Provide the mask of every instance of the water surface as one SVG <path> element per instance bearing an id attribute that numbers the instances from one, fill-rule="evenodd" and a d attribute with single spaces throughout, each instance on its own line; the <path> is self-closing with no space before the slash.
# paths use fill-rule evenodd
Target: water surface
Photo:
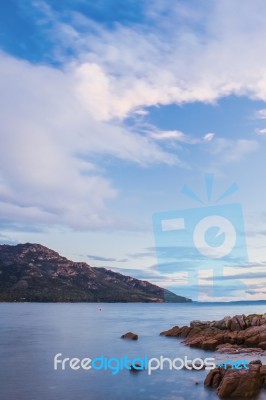
<path id="1" fill-rule="evenodd" d="M 204 388 L 203 382 L 207 371 L 182 371 L 156 370 L 149 376 L 146 371 L 135 373 L 124 370 L 113 376 L 111 371 L 77 370 L 54 371 L 53 366 L 54 354 L 61 353 L 66 357 L 92 358 L 98 356 L 113 357 L 142 357 L 146 355 L 153 357 L 163 356 L 172 358 L 188 356 L 192 358 L 199 357 L 213 357 L 215 353 L 184 347 L 178 339 L 161 337 L 159 333 L 175 325 L 184 325 L 195 319 L 220 319 L 227 315 L 258 313 L 266 313 L 266 306 L 262 305 L 160 304 L 91 304 L 0 303 L 0 389 L 1 399 L 10 400 L 123 400 L 160 400 L 217 399 L 215 392 Z M 121 340 L 120 335 L 131 330 L 139 335 L 139 341 L 129 341 Z M 262 392 L 257 399 L 266 400 L 266 395 Z M 226 359 L 221 354 L 216 360 Z"/>

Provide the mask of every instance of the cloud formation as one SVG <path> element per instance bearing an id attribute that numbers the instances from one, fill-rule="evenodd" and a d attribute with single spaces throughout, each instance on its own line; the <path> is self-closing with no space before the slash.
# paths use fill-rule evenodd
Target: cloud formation
<path id="1" fill-rule="evenodd" d="M 258 128 L 257 133 L 259 136 L 264 136 L 265 138 L 266 134 L 266 128 L 261 128 L 263 129 L 259 129 Z"/>
<path id="2" fill-rule="evenodd" d="M 75 76 L 77 84 L 77 92 L 89 109 L 101 120 L 106 120 L 114 117 L 122 119 L 131 113 L 146 106 L 200 102 L 212 103 L 223 97 L 230 95 L 246 96 L 266 101 L 266 60 L 264 38 L 266 34 L 265 22 L 263 17 L 266 6 L 264 0 L 256 0 L 243 4 L 242 0 L 205 3 L 201 0 L 197 2 L 197 7 L 192 8 L 191 4 L 184 1 L 172 2 L 158 0 L 152 3 L 143 1 L 144 22 L 126 25 L 121 22 L 113 25 L 111 29 L 101 25 L 78 13 L 69 13 L 68 21 L 60 19 L 51 8 L 44 8 L 46 18 L 53 25 L 52 33 L 54 37 L 56 54 L 61 56 L 60 60 L 75 60 L 76 65 Z"/>
<path id="3" fill-rule="evenodd" d="M 89 110 L 76 93 L 74 72 L 69 70 L 59 70 L 51 66 L 33 65 L 26 61 L 18 60 L 1 52 L 0 57 L 0 77 L 1 92 L 0 105 L 1 109 L 0 188 L 1 223 L 14 222 L 18 225 L 23 224 L 39 224 L 67 225 L 75 229 L 91 229 L 112 226 L 113 221 L 107 212 L 106 203 L 118 195 L 110 180 L 105 177 L 103 170 L 96 162 L 97 155 L 115 157 L 125 161 L 142 165 L 157 163 L 175 164 L 178 157 L 164 151 L 149 138 L 132 132 L 123 125 L 112 122 L 101 122 L 94 118 L 93 110 Z M 100 100 L 91 98 L 99 104 Z"/>
<path id="4" fill-rule="evenodd" d="M 125 262 L 128 260 L 126 259 L 120 259 L 109 257 L 105 257 L 94 255 L 87 255 L 87 257 L 89 260 L 96 261 L 113 262 Z"/>
<path id="5" fill-rule="evenodd" d="M 256 116 L 257 119 L 262 119 L 262 120 L 266 119 L 266 109 L 261 109 L 257 111 L 255 116 Z"/>
<path id="6" fill-rule="evenodd" d="M 260 0 L 244 4 L 239 1 L 214 2 L 206 8 L 202 0 L 194 11 L 185 1 L 175 2 L 157 0 L 152 4 L 143 2 L 144 23 L 114 24 L 111 29 L 75 12 L 59 14 L 45 2 L 35 1 L 35 6 L 42 14 L 39 26 L 54 44 L 50 55 L 56 62 L 52 65 L 35 64 L 0 53 L 1 112 L 0 191 L 1 223 L 59 225 L 63 224 L 75 229 L 95 229 L 113 226 L 114 220 L 108 211 L 108 204 L 118 196 L 118 191 L 97 160 L 97 156 L 110 157 L 141 165 L 150 165 L 157 163 L 185 165 L 176 154 L 163 147 L 163 141 L 174 139 L 182 145 L 203 143 L 210 144 L 210 154 L 224 162 L 236 162 L 258 148 L 255 141 L 216 138 L 213 133 L 206 133 L 202 138 L 192 137 L 180 131 L 158 131 L 150 135 L 127 128 L 125 120 L 128 116 L 144 117 L 149 106 L 203 102 L 212 103 L 225 96 L 232 94 L 266 100 L 266 62 L 264 38 L 266 33 L 263 11 L 266 7 L 265 2 Z M 49 31 L 45 23 L 49 21 Z"/>
<path id="7" fill-rule="evenodd" d="M 249 154 L 254 152 L 259 149 L 259 144 L 255 140 L 241 139 L 235 139 L 217 138 L 212 141 L 212 145 L 208 148 L 213 156 L 214 163 L 217 165 L 221 165 L 233 163 L 243 160 Z"/>

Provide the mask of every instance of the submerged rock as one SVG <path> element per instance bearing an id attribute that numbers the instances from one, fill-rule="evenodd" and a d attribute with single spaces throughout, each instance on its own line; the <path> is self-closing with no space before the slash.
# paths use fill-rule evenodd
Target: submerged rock
<path id="1" fill-rule="evenodd" d="M 127 333 L 122 335 L 121 338 L 124 339 L 134 340 L 138 340 L 138 335 L 134 333 L 130 332 Z"/>
<path id="2" fill-rule="evenodd" d="M 130 371 L 133 372 L 139 372 L 144 370 L 145 368 L 139 364 L 137 362 L 136 364 L 132 364 L 130 367 Z"/>

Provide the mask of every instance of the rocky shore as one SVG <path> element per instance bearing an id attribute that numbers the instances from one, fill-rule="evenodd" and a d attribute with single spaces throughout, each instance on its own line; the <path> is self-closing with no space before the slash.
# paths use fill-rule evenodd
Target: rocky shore
<path id="1" fill-rule="evenodd" d="M 217 394 L 221 399 L 232 398 L 243 399 L 254 398 L 261 390 L 266 388 L 266 365 L 262 365 L 260 359 L 249 363 L 249 370 L 242 369 L 242 370 L 231 369 L 230 367 L 226 369 L 218 367 L 210 371 L 206 378 L 204 383 L 205 387 L 214 388 L 217 390 Z"/>
<path id="2" fill-rule="evenodd" d="M 182 342 L 188 346 L 200 348 L 206 350 L 217 351 L 221 353 L 234 354 L 242 353 L 261 354 L 265 354 L 266 346 L 266 313 L 264 314 L 252 314 L 247 316 L 243 315 L 237 315 L 233 317 L 227 316 L 218 321 L 192 321 L 189 326 L 184 326 L 182 327 L 176 326 L 166 331 L 160 333 L 160 335 L 164 336 L 181 338 L 186 339 Z"/>
<path id="3" fill-rule="evenodd" d="M 182 343 L 189 346 L 226 354 L 244 354 L 260 356 L 266 355 L 266 313 L 264 314 L 238 315 L 233 317 L 227 316 L 221 320 L 215 321 L 192 321 L 189 326 L 180 327 L 176 326 L 159 334 L 163 336 L 181 338 L 185 340 Z M 222 399 L 254 399 L 261 390 L 266 388 L 266 365 L 262 365 L 261 360 L 249 361 L 248 368 L 235 368 L 229 365 L 223 366 L 218 366 L 209 372 L 204 383 L 205 387 L 215 389 L 218 396 Z"/>

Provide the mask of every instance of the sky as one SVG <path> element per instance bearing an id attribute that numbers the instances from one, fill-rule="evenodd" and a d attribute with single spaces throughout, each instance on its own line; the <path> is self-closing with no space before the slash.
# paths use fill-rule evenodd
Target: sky
<path id="1" fill-rule="evenodd" d="M 205 185 L 206 174 L 213 175 L 213 199 L 217 199 L 232 184 L 236 183 L 239 189 L 218 204 L 225 205 L 236 203 L 242 205 L 245 241 L 242 262 L 235 261 L 217 273 L 217 288 L 223 288 L 223 292 L 216 300 L 251 300 L 266 299 L 266 190 L 265 186 L 266 156 L 266 82 L 265 22 L 266 4 L 263 0 L 246 1 L 240 0 L 215 2 L 208 0 L 123 0 L 67 0 L 60 2 L 53 0 L 0 1 L 0 108 L 1 112 L 0 147 L 0 243 L 12 244 L 28 242 L 40 243 L 75 261 L 83 261 L 142 279 L 202 301 L 213 301 L 211 268 L 199 271 L 200 282 L 190 281 L 187 244 L 175 254 L 180 265 L 169 270 L 161 268 L 160 243 L 153 226 L 154 214 L 206 207 L 211 212 Z M 203 200 L 202 204 L 181 192 L 185 184 Z M 202 211 L 192 211 L 196 221 Z"/>

